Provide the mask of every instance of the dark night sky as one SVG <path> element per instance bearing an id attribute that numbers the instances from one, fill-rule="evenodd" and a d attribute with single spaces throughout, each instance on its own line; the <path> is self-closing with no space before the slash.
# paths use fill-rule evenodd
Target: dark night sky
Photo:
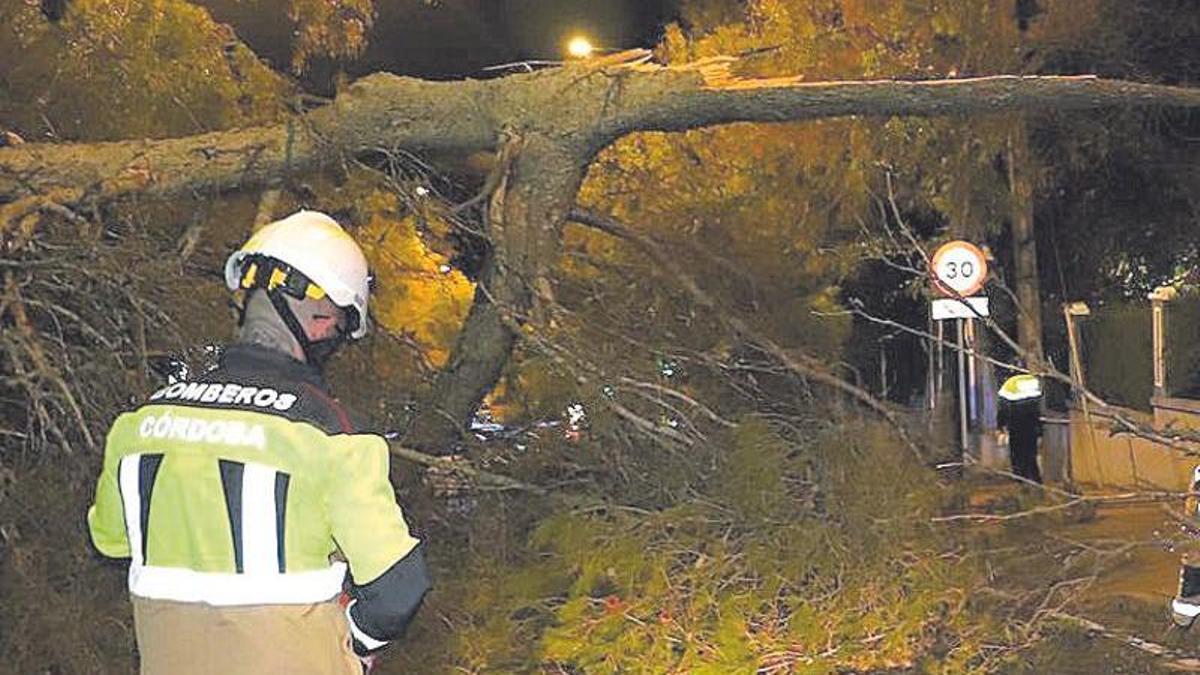
<path id="1" fill-rule="evenodd" d="M 330 93 L 334 73 L 340 69 L 355 77 L 379 70 L 436 79 L 489 76 L 484 67 L 522 60 L 550 60 L 562 58 L 564 42 L 574 32 L 587 34 L 599 47 L 615 49 L 655 45 L 663 26 L 674 18 L 679 0 L 375 0 L 377 15 L 365 53 L 353 63 L 317 63 L 304 79 L 306 87 L 316 93 Z M 264 11 L 263 4 L 236 0 L 199 0 L 217 20 L 236 26 L 240 37 L 257 53 L 279 70 L 285 70 L 290 59 L 291 27 L 282 17 L 283 4 L 271 3 L 272 11 Z"/>
<path id="2" fill-rule="evenodd" d="M 568 35 L 577 32 L 585 33 L 601 47 L 622 48 L 654 45 L 663 25 L 672 18 L 677 0 L 443 0 L 432 7 L 412 8 L 413 3 L 385 2 L 377 2 L 379 12 L 368 50 L 351 71 L 357 74 L 382 69 L 408 74 L 439 78 L 478 75 L 482 67 L 526 59 L 561 59 L 563 45 Z"/>

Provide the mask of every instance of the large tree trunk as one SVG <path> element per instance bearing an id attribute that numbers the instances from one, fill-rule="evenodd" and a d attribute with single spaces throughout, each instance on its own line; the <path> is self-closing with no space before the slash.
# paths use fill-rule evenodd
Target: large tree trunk
<path id="1" fill-rule="evenodd" d="M 1018 304 L 1017 313 L 1017 327 L 1018 343 L 1024 352 L 1028 367 L 1034 366 L 1043 360 L 1041 302 L 1034 220 L 1034 181 L 1035 167 L 1029 150 L 1027 124 L 1022 117 L 1016 124 L 1008 139 L 1008 164 L 1012 211 L 1011 230 L 1015 270 L 1014 289 Z"/>
<path id="2" fill-rule="evenodd" d="M 599 149 L 627 134 L 647 130 L 675 131 L 741 121 L 790 121 L 854 115 L 931 115 L 1043 108 L 1074 110 L 1120 105 L 1159 105 L 1200 107 L 1200 90 L 1108 80 L 1087 76 L 999 76 L 954 80 L 904 81 L 810 82 L 788 78 L 743 81 L 730 75 L 731 59 L 666 68 L 648 64 L 637 53 L 489 81 L 431 82 L 380 73 L 359 80 L 331 104 L 286 125 L 218 132 L 182 138 L 81 144 L 26 144 L 0 149 L 0 205 L 27 197 L 66 194 L 75 199 L 105 199 L 129 193 L 170 194 L 196 190 L 258 187 L 288 172 L 306 171 L 346 157 L 396 149 L 464 154 L 495 149 L 502 132 L 539 133 L 548 138 Z"/>
<path id="3" fill-rule="evenodd" d="M 25 197 L 74 191 L 79 199 L 109 199 L 131 193 L 162 195 L 262 187 L 284 176 L 335 164 L 345 157 L 400 148 L 410 151 L 472 152 L 492 148 L 497 137 L 497 123 L 477 101 L 485 97 L 488 82 L 429 82 L 379 73 L 356 82 L 332 104 L 278 126 L 228 130 L 174 139 L 135 140 L 84 144 L 25 144 L 0 150 L 0 205 Z"/>
<path id="4" fill-rule="evenodd" d="M 499 170 L 506 172 L 489 201 L 487 229 L 493 248 L 480 279 L 473 306 L 458 337 L 449 364 L 437 375 L 432 395 L 422 406 L 404 440 L 406 445 L 437 454 L 447 454 L 460 437 L 483 398 L 490 392 L 500 377 L 522 327 L 540 320 L 537 303 L 552 300 L 549 273 L 559 258 L 561 230 L 583 178 L 589 156 L 587 151 L 560 144 L 540 136 L 512 139 L 509 144 L 513 154 L 509 162 L 502 157 Z"/>

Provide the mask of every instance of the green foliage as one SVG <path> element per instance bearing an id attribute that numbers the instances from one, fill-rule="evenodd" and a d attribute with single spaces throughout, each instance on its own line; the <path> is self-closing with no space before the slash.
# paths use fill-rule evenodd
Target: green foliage
<path id="1" fill-rule="evenodd" d="M 1165 341 L 1167 382 L 1168 394 L 1196 398 L 1200 397 L 1200 345 L 1195 338 L 1200 332 L 1200 290 L 1193 287 L 1182 293 L 1167 305 L 1167 320 Z"/>
<path id="2" fill-rule="evenodd" d="M 895 225 L 888 199 L 892 188 L 898 210 L 907 216 L 920 213 L 924 237 L 961 236 L 980 239 L 1003 228 L 1011 211 L 1007 177 L 997 158 L 1003 154 L 1015 117 L 930 119 L 853 119 L 770 125 L 734 125 L 679 134 L 637 133 L 607 149 L 593 166 L 579 200 L 614 216 L 663 244 L 714 299 L 774 341 L 836 363 L 842 360 L 852 322 L 842 312 L 842 285 L 876 249 L 883 227 Z M 1021 70 L 1020 36 L 1007 1 L 927 4 L 859 1 L 833 3 L 760 0 L 750 3 L 686 2 L 681 26 L 670 26 L 657 52 L 665 61 L 679 63 L 719 55 L 754 53 L 741 63 L 742 74 L 758 76 L 797 75 L 805 79 L 925 78 Z M 676 290 L 679 281 L 646 263 L 644 254 L 598 233 L 568 231 L 563 300 L 587 317 L 580 337 L 588 343 L 612 340 L 605 333 L 662 336 L 673 353 L 695 351 L 725 357 L 735 350 L 723 325 L 696 311 Z M 630 364 L 628 348 L 618 348 L 615 356 Z"/>
<path id="3" fill-rule="evenodd" d="M 8 2 L 0 10 L 0 123 L 17 129 L 34 141 L 45 135 L 59 140 L 165 137 L 266 122 L 280 117 L 280 101 L 290 90 L 285 81 L 260 63 L 236 38 L 230 28 L 213 22 L 205 11 L 184 0 L 74 0 L 64 20 L 51 24 L 40 14 L 37 3 Z"/>
<path id="4" fill-rule="evenodd" d="M 426 670 L 444 672 L 459 668 L 474 672 L 522 672 L 749 673 L 769 666 L 801 672 L 826 673 L 909 667 L 939 672 L 965 672 L 979 659 L 982 647 L 977 638 L 988 620 L 965 609 L 964 599 L 981 571 L 943 554 L 953 545 L 924 524 L 935 505 L 926 470 L 900 456 L 889 434 L 869 424 L 856 436 L 833 431 L 805 444 L 787 440 L 762 420 L 750 418 L 723 438 L 719 469 L 687 496 L 658 511 L 618 506 L 562 511 L 542 518 L 531 530 L 528 550 L 505 556 L 483 550 L 450 579 L 439 600 L 455 628 L 448 636 L 455 644 L 434 663 L 427 652 L 419 657 Z"/>
<path id="5" fill-rule="evenodd" d="M 583 353 L 598 375 L 581 388 L 579 373 L 551 358 L 522 362 L 520 382 L 580 397 L 593 413 L 590 439 L 608 496 L 649 510 L 559 515 L 538 525 L 539 564 L 548 576 L 574 579 L 538 604 L 537 635 L 479 641 L 525 643 L 524 667 L 589 672 L 749 672 L 776 665 L 806 673 L 910 667 L 961 672 L 978 663 L 978 633 L 987 620 L 962 609 L 975 572 L 937 557 L 946 543 L 918 524 L 931 509 L 928 475 L 898 459 L 898 445 L 873 429 L 865 440 L 805 422 L 803 432 L 788 435 L 762 421 L 774 410 L 828 410 L 808 388 L 785 376 L 679 290 L 679 279 L 649 262 L 643 251 L 602 234 L 571 227 L 558 298 L 571 312 L 553 338 Z M 845 120 L 763 126 L 738 125 L 679 134 L 636 134 L 607 149 L 593 166 L 579 199 L 657 241 L 723 307 L 778 343 L 838 364 L 850 334 L 850 322 L 840 311 L 840 284 L 857 269 L 888 209 L 886 174 L 893 172 L 897 206 L 905 213 L 922 212 L 960 234 L 992 232 L 1004 225 L 1009 208 L 1007 183 L 995 163 L 1012 127 L 1012 118 Z M 671 63 L 768 48 L 745 63 L 746 75 L 799 74 L 808 79 L 936 76 L 1011 70 L 1016 35 L 1004 2 L 928 6 L 911 3 L 816 3 L 755 1 L 736 21 L 716 24 L 731 16 L 716 3 L 690 4 L 686 26 L 669 28 L 659 54 Z M 630 435 L 599 390 L 610 384 L 613 400 L 662 430 L 664 420 L 686 430 L 689 415 L 661 400 L 646 400 L 629 380 L 673 388 L 742 423 L 701 447 L 680 448 L 649 433 Z M 664 377 L 653 365 L 666 354 L 682 362 L 681 372 Z M 504 669 L 497 661 L 473 660 L 457 664 L 475 670 Z"/>
<path id="6" fill-rule="evenodd" d="M 1081 348 L 1087 385 L 1101 397 L 1113 404 L 1148 411 L 1153 393 L 1153 347 L 1151 311 L 1148 303 L 1143 301 L 1113 303 L 1093 308 L 1093 315 L 1081 321 Z"/>
<path id="7" fill-rule="evenodd" d="M 349 58 L 361 53 L 366 44 L 367 33 L 373 21 L 375 9 L 371 0 L 291 0 L 288 4 L 288 17 L 294 23 L 297 37 L 293 57 L 292 69 L 299 73 L 315 56 L 325 56 L 335 58 Z"/>
<path id="8" fill-rule="evenodd" d="M 1085 114 L 1062 113 L 1037 116 L 1030 141 L 1042 166 L 1037 203 L 1039 262 L 1047 306 L 1057 308 L 1062 302 L 1140 300 L 1156 287 L 1176 279 L 1196 265 L 1198 251 L 1195 230 L 1194 196 L 1200 186 L 1196 172 L 1187 168 L 1194 162 L 1195 147 L 1180 138 L 1194 136 L 1195 115 L 1170 111 L 1126 109 Z M 1176 84 L 1196 81 L 1200 66 L 1194 46 L 1200 38 L 1200 17 L 1186 0 L 1062 0 L 1037 18 L 1036 65 L 1045 72 L 1094 73 L 1107 77 Z"/>
<path id="9" fill-rule="evenodd" d="M 1157 286 L 1175 281 L 1195 267 L 1200 253 L 1195 234 L 1194 196 L 1200 186 L 1196 172 L 1187 168 L 1194 160 L 1194 148 L 1179 142 L 1180 129 L 1188 126 L 1187 115 L 1124 111 L 1115 111 L 1098 116 L 1058 115 L 1034 136 L 1043 155 L 1050 147 L 1057 156 L 1043 180 L 1052 184 L 1039 206 L 1039 217 L 1050 226 L 1038 231 L 1043 277 L 1052 280 L 1047 289 L 1063 301 L 1142 301 Z"/>
<path id="10" fill-rule="evenodd" d="M 1116 405 L 1149 411 L 1154 393 L 1153 370 L 1153 319 L 1151 302 L 1139 299 L 1092 305 L 1092 315 L 1080 321 L 1082 343 L 1081 348 L 1087 385 L 1105 400 Z M 1166 331 L 1164 340 L 1168 395 L 1194 397 L 1200 396 L 1200 348 L 1194 339 L 1200 328 L 1200 297 L 1195 288 L 1186 288 L 1165 306 Z"/>

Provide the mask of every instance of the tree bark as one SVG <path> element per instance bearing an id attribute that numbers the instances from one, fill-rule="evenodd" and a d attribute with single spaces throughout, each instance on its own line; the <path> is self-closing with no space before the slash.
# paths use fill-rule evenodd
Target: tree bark
<path id="1" fill-rule="evenodd" d="M 946 80 L 806 82 L 798 78 L 740 79 L 730 74 L 727 61 L 716 59 L 687 66 L 663 69 L 643 77 L 629 78 L 622 95 L 626 113 L 615 117 L 612 129 L 620 134 L 650 130 L 677 131 L 733 122 L 777 122 L 848 116 L 928 116 L 1038 109 L 1081 110 L 1124 105 L 1156 105 L 1194 107 L 1200 104 L 1200 89 L 1171 87 L 1103 79 L 1093 76 L 1026 76 L 1006 75 Z"/>
<path id="2" fill-rule="evenodd" d="M 28 144 L 0 150 L 0 205 L 25 197 L 67 190 L 82 190 L 82 198 L 109 199 L 132 193 L 162 196 L 197 191 L 214 191 L 260 187 L 290 173 L 308 172 L 346 157 L 399 148 L 414 151 L 472 152 L 494 147 L 497 125 L 482 102 L 489 88 L 485 82 L 430 82 L 378 73 L 358 81 L 331 104 L 278 126 L 230 130 L 174 139 L 145 139 L 113 142 L 69 144 Z"/>
<path id="3" fill-rule="evenodd" d="M 589 157 L 585 151 L 538 136 L 510 139 L 511 161 L 501 157 L 500 164 L 505 174 L 490 199 L 487 226 L 493 249 L 477 287 L 475 300 L 456 342 L 449 363 L 436 377 L 431 397 L 424 402 L 405 437 L 404 444 L 438 454 L 447 454 L 460 438 L 484 397 L 496 386 L 521 329 L 539 321 L 537 310 L 538 301 L 552 301 L 549 271 L 559 260 L 560 232 L 584 176 Z"/>
<path id="4" fill-rule="evenodd" d="M 0 149 L 0 204 L 65 189 L 82 190 L 86 197 L 109 198 L 132 192 L 163 195 L 196 190 L 257 187 L 289 171 L 305 172 L 342 157 L 395 149 L 463 154 L 494 150 L 502 132 L 535 133 L 597 151 L 626 134 L 646 130 L 676 131 L 733 122 L 778 122 L 855 115 L 931 115 L 1045 108 L 1068 110 L 1130 105 L 1200 107 L 1200 90 L 1102 79 L 1089 76 L 998 76 L 956 80 L 910 81 L 806 82 L 791 78 L 743 80 L 729 74 L 733 59 L 716 59 L 678 67 L 655 67 L 635 52 L 618 58 L 582 62 L 565 67 L 486 81 L 430 82 L 380 73 L 359 80 L 331 104 L 286 125 L 210 133 L 186 138 L 75 144 L 26 144 Z"/>
<path id="5" fill-rule="evenodd" d="M 1023 116 L 1016 123 L 1008 139 L 1008 163 L 1012 213 L 1010 226 L 1015 268 L 1014 290 L 1017 300 L 1017 331 L 1018 343 L 1031 360 L 1041 361 L 1044 357 L 1042 346 L 1042 316 L 1034 215 L 1034 164 L 1029 150 L 1027 124 Z M 1029 363 L 1030 368 L 1038 364 Z"/>

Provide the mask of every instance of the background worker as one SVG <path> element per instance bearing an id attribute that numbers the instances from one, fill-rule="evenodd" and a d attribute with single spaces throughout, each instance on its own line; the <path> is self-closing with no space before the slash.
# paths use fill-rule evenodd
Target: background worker
<path id="1" fill-rule="evenodd" d="M 998 426 L 1007 431 L 1009 439 L 1009 453 L 1013 474 L 1037 483 L 1042 483 L 1038 462 L 1038 443 L 1042 432 L 1041 413 L 1043 395 L 1040 381 L 1035 375 L 1019 374 L 1007 379 L 999 391 L 1000 402 L 997 420 Z"/>
<path id="2" fill-rule="evenodd" d="M 389 454 L 384 439 L 358 431 L 345 410 L 331 397 L 320 370 L 324 362 L 345 341 L 362 337 L 367 329 L 368 269 L 362 251 L 334 220 L 318 212 L 302 211 L 264 227 L 226 261 L 226 285 L 242 295 L 238 341 L 224 350 L 218 367 L 195 381 L 175 383 L 151 395 L 143 405 L 118 417 L 107 438 L 104 464 L 88 519 L 93 543 L 104 556 L 130 558 L 129 581 L 142 674 L 361 673 L 384 646 L 404 632 L 430 586 L 420 542 L 410 534 L 388 480 Z"/>

